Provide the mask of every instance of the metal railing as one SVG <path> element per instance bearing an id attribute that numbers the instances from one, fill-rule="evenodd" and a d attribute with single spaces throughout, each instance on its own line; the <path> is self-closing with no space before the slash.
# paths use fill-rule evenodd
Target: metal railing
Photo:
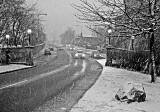
<path id="1" fill-rule="evenodd" d="M 149 54 L 149 50 L 140 51 L 130 50 L 119 48 L 109 47 L 107 48 L 106 49 L 106 55 L 107 53 L 106 60 L 106 65 L 112 66 L 115 65 L 119 67 L 121 67 L 133 69 L 139 71 L 143 70 L 144 69 L 147 62 L 148 62 Z"/>

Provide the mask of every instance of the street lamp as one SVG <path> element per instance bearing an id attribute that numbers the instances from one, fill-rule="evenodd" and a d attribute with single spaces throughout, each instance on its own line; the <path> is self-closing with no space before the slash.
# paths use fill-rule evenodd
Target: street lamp
<path id="1" fill-rule="evenodd" d="M 31 42 L 31 36 L 30 36 L 32 32 L 31 28 L 30 30 L 29 28 L 27 31 L 29 38 L 29 46 Z"/>
<path id="2" fill-rule="evenodd" d="M 9 39 L 10 37 L 10 35 L 6 35 L 6 38 Z"/>
<path id="3" fill-rule="evenodd" d="M 112 33 L 112 29 L 108 29 L 109 38 L 107 39 L 109 39 L 108 43 L 110 46 L 110 34 Z"/>
<path id="4" fill-rule="evenodd" d="M 33 64 L 33 59 L 32 52 L 30 44 L 31 44 L 31 37 L 32 31 L 33 30 L 29 29 L 27 31 L 29 38 L 28 37 L 29 44 L 28 42 L 29 46 L 28 50 L 29 48 L 28 52 L 28 56 L 26 58 L 26 62 L 27 64 L 32 66 L 34 63 Z"/>
<path id="5" fill-rule="evenodd" d="M 112 60 L 111 56 L 110 51 L 112 48 L 111 44 L 110 46 L 110 41 L 111 37 L 110 34 L 112 33 L 112 29 L 110 27 L 108 30 L 108 45 L 106 47 L 106 59 L 105 66 L 111 65 L 112 64 Z"/>
<path id="6" fill-rule="evenodd" d="M 9 41 L 10 35 L 6 35 L 7 43 L 7 48 L 5 52 L 6 52 L 6 64 L 9 64 L 9 58 L 10 60 L 9 52 L 10 52 L 8 48 L 9 44 Z"/>
<path id="7" fill-rule="evenodd" d="M 27 31 L 28 34 L 31 34 L 32 32 L 31 28 L 30 30 L 29 28 Z"/>
<path id="8" fill-rule="evenodd" d="M 7 48 L 9 45 L 9 41 L 10 35 L 6 35 L 7 43 Z"/>
<path id="9" fill-rule="evenodd" d="M 108 32 L 109 34 L 112 33 L 112 29 L 108 29 Z"/>
<path id="10" fill-rule="evenodd" d="M 134 50 L 134 44 L 135 36 L 131 36 L 131 49 Z"/>

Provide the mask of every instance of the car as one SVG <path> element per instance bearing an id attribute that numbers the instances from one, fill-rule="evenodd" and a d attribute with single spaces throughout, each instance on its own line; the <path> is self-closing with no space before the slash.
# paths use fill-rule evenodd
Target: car
<path id="1" fill-rule="evenodd" d="M 58 48 L 59 51 L 65 50 L 62 48 Z"/>
<path id="2" fill-rule="evenodd" d="M 88 46 L 87 44 L 85 48 L 88 49 L 97 50 L 97 46 L 88 44 Z"/>
<path id="3" fill-rule="evenodd" d="M 70 50 L 72 51 L 76 49 L 73 47 L 69 47 L 69 51 Z"/>
<path id="4" fill-rule="evenodd" d="M 54 48 L 50 47 L 49 49 L 50 51 L 54 51 Z"/>
<path id="5" fill-rule="evenodd" d="M 51 55 L 51 53 L 49 49 L 45 49 L 44 51 L 44 55 Z"/>
<path id="6" fill-rule="evenodd" d="M 56 47 L 58 51 L 60 51 L 64 50 L 62 46 L 58 46 Z"/>
<path id="7" fill-rule="evenodd" d="M 101 59 L 104 57 L 97 51 L 93 51 L 90 56 L 92 57 L 90 58 Z"/>
<path id="8" fill-rule="evenodd" d="M 76 51 L 76 53 L 74 54 L 74 58 L 77 59 L 85 59 L 86 58 L 86 54 L 81 50 L 80 50 Z"/>

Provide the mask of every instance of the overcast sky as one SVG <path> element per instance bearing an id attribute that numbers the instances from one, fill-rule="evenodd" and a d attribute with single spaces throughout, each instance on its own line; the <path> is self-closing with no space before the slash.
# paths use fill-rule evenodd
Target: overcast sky
<path id="1" fill-rule="evenodd" d="M 67 27 L 74 26 L 72 27 L 77 27 L 77 32 L 80 32 L 81 27 L 79 26 L 75 26 L 78 24 L 77 21 L 76 17 L 74 15 L 76 12 L 77 11 L 73 8 L 71 6 L 72 3 L 78 3 L 79 0 L 27 0 L 31 3 L 37 1 L 37 7 L 41 12 L 49 14 L 46 16 L 41 16 L 41 19 L 45 20 L 47 20 L 43 22 L 46 30 L 47 36 L 49 39 L 56 38 L 63 32 L 65 31 Z M 84 29 L 83 27 L 82 30 Z"/>

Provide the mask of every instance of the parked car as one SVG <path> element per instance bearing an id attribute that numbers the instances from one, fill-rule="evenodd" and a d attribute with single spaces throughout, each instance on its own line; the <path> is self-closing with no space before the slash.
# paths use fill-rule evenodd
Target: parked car
<path id="1" fill-rule="evenodd" d="M 77 50 L 75 54 L 74 53 L 74 58 L 77 59 L 85 59 L 86 58 L 86 54 L 81 50 Z"/>
<path id="2" fill-rule="evenodd" d="M 44 55 L 51 55 L 51 53 L 49 49 L 45 49 L 44 51 Z"/>

